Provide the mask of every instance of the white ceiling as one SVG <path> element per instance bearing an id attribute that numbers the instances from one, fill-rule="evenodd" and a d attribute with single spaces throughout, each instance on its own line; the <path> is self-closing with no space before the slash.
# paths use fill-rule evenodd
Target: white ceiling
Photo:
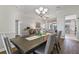
<path id="1" fill-rule="evenodd" d="M 52 12 L 56 11 L 63 10 L 76 9 L 74 8 L 79 9 L 79 5 L 20 5 L 16 7 L 21 11 L 27 12 L 32 10 L 33 11 L 37 8 L 41 7 L 41 6 L 45 8 L 48 8 L 50 13 L 51 10 Z"/>
<path id="2" fill-rule="evenodd" d="M 53 15 L 54 14 L 55 16 L 56 12 L 60 11 L 64 11 L 73 10 L 71 11 L 76 10 L 78 10 L 79 9 L 79 5 L 19 5 L 15 7 L 20 11 L 18 12 L 20 12 L 24 13 L 28 15 L 30 14 L 31 15 L 35 14 L 35 9 L 41 7 L 41 6 L 45 8 L 48 8 L 48 13 L 49 15 Z"/>
<path id="3" fill-rule="evenodd" d="M 24 6 L 17 6 L 18 10 L 23 13 L 32 14 L 32 15 L 35 14 L 35 9 L 39 8 L 40 7 L 42 6 L 39 5 L 28 5 Z M 56 11 L 56 7 L 58 6 L 54 6 L 46 5 L 48 6 L 44 5 L 46 6 L 43 5 L 42 7 L 47 8 L 48 8 L 48 14 L 53 14 L 54 13 L 55 15 Z"/>

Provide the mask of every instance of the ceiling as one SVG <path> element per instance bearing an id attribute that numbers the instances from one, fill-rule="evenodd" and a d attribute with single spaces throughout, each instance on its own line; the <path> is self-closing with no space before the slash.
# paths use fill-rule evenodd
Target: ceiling
<path id="1" fill-rule="evenodd" d="M 79 9 L 79 5 L 18 5 L 17 8 L 22 11 L 27 12 L 31 10 L 33 10 L 33 11 L 37 8 L 42 7 L 50 9 L 48 10 L 54 12 L 55 11 L 64 10 L 73 9 L 77 8 L 75 9 Z"/>
<path id="2" fill-rule="evenodd" d="M 53 15 L 56 15 L 56 12 L 65 11 L 71 11 L 71 9 L 73 13 L 74 10 L 79 10 L 79 5 L 17 5 L 16 7 L 18 11 L 22 14 L 26 14 L 26 16 L 32 15 L 36 15 L 35 10 L 36 9 L 40 7 L 48 8 L 48 14 L 49 16 Z M 53 16 L 53 17 L 54 17 L 55 16 Z"/>

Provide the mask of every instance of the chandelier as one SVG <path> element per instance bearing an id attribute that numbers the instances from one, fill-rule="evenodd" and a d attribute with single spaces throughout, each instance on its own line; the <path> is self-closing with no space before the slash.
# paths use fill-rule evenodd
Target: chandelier
<path id="1" fill-rule="evenodd" d="M 43 17 L 47 14 L 48 9 L 46 8 L 41 7 L 37 9 L 35 9 L 35 11 L 37 14 L 38 15 L 42 18 Z"/>

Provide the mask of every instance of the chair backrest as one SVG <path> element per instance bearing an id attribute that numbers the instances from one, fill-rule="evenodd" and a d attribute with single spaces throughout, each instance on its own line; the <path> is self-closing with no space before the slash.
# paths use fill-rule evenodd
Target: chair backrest
<path id="1" fill-rule="evenodd" d="M 5 49 L 7 54 L 11 54 L 12 53 L 11 49 L 10 40 L 8 39 L 9 38 L 3 35 L 1 35 L 1 36 L 4 46 Z"/>
<path id="2" fill-rule="evenodd" d="M 55 45 L 56 34 L 51 34 L 53 35 L 49 35 L 48 38 L 45 49 L 45 54 L 49 54 L 53 51 L 54 43 Z"/>
<path id="3" fill-rule="evenodd" d="M 60 39 L 61 37 L 62 31 L 58 31 L 57 35 L 58 37 L 56 38 Z"/>

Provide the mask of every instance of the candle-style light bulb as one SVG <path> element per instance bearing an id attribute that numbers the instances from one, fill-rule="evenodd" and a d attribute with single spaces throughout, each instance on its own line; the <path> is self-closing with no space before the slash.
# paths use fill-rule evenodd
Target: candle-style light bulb
<path id="1" fill-rule="evenodd" d="M 46 12 L 49 10 L 46 8 L 43 10 Z"/>
<path id="2" fill-rule="evenodd" d="M 43 11 L 43 7 L 40 7 L 39 10 L 42 11 Z"/>
<path id="3" fill-rule="evenodd" d="M 37 14 L 40 14 L 40 11 L 37 9 L 35 10 Z"/>

